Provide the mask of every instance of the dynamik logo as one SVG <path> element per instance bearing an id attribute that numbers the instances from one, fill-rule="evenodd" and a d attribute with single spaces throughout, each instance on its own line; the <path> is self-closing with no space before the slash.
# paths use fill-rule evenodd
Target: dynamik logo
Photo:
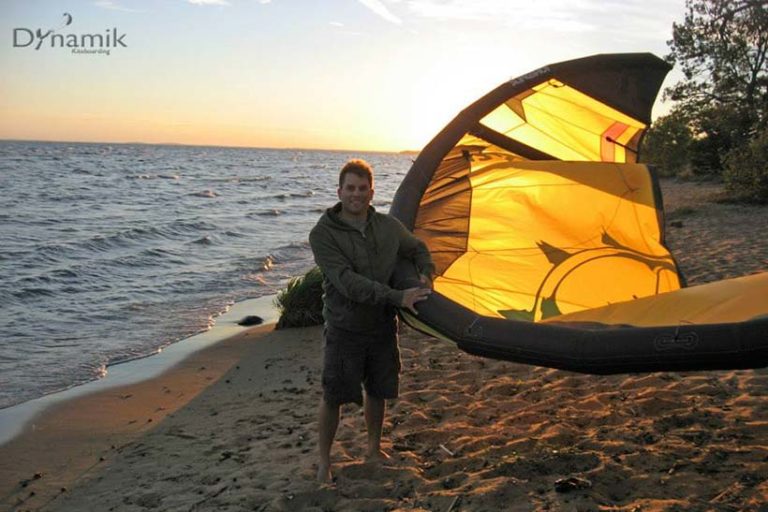
<path id="1" fill-rule="evenodd" d="M 122 34 L 115 28 L 105 29 L 103 33 L 59 33 L 59 31 L 72 24 L 73 18 L 71 14 L 64 12 L 62 24 L 58 28 L 45 30 L 38 28 L 34 30 L 27 28 L 14 28 L 13 35 L 13 46 L 17 48 L 33 48 L 37 51 L 43 47 L 58 48 L 70 48 L 72 53 L 83 54 L 101 54 L 110 55 L 110 50 L 119 46 L 126 48 L 127 44 L 123 41 L 127 34 Z"/>

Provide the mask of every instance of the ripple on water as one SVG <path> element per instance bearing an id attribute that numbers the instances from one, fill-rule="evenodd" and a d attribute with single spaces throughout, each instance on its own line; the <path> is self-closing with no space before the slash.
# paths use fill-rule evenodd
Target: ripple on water
<path id="1" fill-rule="evenodd" d="M 0 408 L 93 379 L 109 361 L 151 354 L 161 347 L 207 328 L 214 317 L 235 300 L 268 294 L 280 289 L 290 277 L 301 274 L 314 265 L 306 238 L 318 215 L 334 203 L 338 170 L 350 155 L 328 152 L 110 144 L 77 144 L 0 142 L 3 190 L 0 196 L 0 229 L 5 245 L 0 252 L 0 307 L 8 320 L 0 350 Z M 410 162 L 396 155 L 363 154 L 384 174 L 393 176 L 377 180 L 377 201 L 391 195 Z"/>

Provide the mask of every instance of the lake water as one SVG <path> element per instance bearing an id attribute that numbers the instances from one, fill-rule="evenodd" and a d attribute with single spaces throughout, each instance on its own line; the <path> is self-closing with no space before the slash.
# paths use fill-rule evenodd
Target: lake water
<path id="1" fill-rule="evenodd" d="M 57 143 L 0 141 L 0 409 L 102 377 L 108 365 L 150 355 L 170 344 L 209 329 L 217 317 L 237 301 L 274 294 L 292 277 L 303 273 L 314 265 L 306 236 L 324 209 L 336 202 L 337 172 L 348 158 L 365 157 L 376 169 L 375 208 L 386 213 L 395 190 L 411 164 L 411 157 L 399 154 L 118 144 Z"/>

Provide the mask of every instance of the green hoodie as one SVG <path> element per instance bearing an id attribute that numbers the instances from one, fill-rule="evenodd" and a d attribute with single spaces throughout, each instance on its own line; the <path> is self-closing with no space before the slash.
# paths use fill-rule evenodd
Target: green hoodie
<path id="1" fill-rule="evenodd" d="M 403 292 L 388 286 L 399 256 L 413 261 L 420 273 L 431 277 L 435 269 L 426 245 L 412 234 L 394 217 L 376 212 L 370 205 L 366 223 L 362 231 L 355 228 L 340 218 L 341 202 L 325 212 L 310 233 L 309 239 L 315 260 L 323 273 L 324 306 L 323 315 L 327 325 L 350 331 L 365 331 L 380 328 L 382 324 L 394 316 L 394 307 L 401 305 Z"/>

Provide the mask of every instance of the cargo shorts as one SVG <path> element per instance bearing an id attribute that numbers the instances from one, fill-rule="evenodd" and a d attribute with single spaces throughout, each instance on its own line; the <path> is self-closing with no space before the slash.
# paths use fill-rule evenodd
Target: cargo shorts
<path id="1" fill-rule="evenodd" d="M 367 332 L 352 332 L 326 325 L 325 332 L 324 361 L 322 376 L 323 398 L 328 405 L 334 406 L 352 402 L 363 405 L 361 385 L 365 388 L 366 393 L 374 397 L 385 399 L 397 398 L 399 390 L 399 373 L 401 368 L 400 355 L 398 345 L 397 320 L 395 319 L 389 324 L 384 324 L 381 329 Z"/>

